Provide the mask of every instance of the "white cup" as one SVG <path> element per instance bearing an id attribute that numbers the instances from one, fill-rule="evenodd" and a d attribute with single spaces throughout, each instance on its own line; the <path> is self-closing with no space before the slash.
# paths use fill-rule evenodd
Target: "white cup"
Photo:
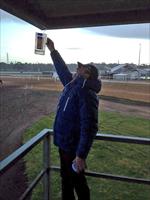
<path id="1" fill-rule="evenodd" d="M 45 55 L 45 50 L 47 39 L 47 35 L 44 33 L 37 33 L 36 31 L 35 36 L 35 54 L 44 55 Z"/>

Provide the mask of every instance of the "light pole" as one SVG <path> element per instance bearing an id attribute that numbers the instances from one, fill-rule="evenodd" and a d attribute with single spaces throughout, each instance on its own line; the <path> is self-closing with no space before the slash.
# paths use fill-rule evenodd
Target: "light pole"
<path id="1" fill-rule="evenodd" d="M 141 53 L 141 42 L 139 45 L 139 55 L 138 62 L 138 66 L 140 66 Z"/>

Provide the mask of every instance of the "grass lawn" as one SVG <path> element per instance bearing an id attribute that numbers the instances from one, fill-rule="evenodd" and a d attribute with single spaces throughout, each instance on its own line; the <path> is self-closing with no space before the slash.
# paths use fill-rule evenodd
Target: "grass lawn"
<path id="1" fill-rule="evenodd" d="M 143 178 L 150 178 L 150 149 L 148 146 L 132 144 L 116 143 L 117 142 L 94 141 L 94 143 L 87 160 L 88 170 L 128 176 Z M 150 200 L 150 186 L 122 182 L 103 179 L 99 179 L 88 177 L 88 181 L 91 191 L 91 200 Z M 150 137 L 150 121 L 145 119 L 127 116 L 112 112 L 101 112 L 99 119 L 99 130 L 103 133 L 134 136 L 143 137 Z M 26 172 L 28 176 L 29 182 L 33 182 L 32 181 L 40 171 L 42 167 L 42 143 L 36 146 L 25 158 L 26 164 Z M 46 128 L 52 128 L 53 123 L 54 119 L 54 115 L 49 116 L 42 119 L 27 131 L 24 136 L 24 143 L 27 141 L 43 129 Z M 60 190 L 60 180 L 59 173 L 55 172 L 52 172 L 52 181 L 51 179 L 52 187 L 52 200 L 60 200 L 61 193 Z M 42 183 L 39 183 L 32 195 L 32 200 L 42 200 Z M 59 165 L 59 159 L 56 146 L 52 145 L 51 153 L 52 161 L 52 165 Z"/>

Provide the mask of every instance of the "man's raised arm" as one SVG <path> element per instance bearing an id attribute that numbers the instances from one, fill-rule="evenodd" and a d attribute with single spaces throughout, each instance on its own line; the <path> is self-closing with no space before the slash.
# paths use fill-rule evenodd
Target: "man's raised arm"
<path id="1" fill-rule="evenodd" d="M 64 86 L 69 83 L 72 79 L 72 75 L 64 61 L 59 53 L 55 48 L 54 43 L 51 39 L 47 38 L 47 46 L 51 53 L 51 56 L 56 70 L 61 81 Z"/>

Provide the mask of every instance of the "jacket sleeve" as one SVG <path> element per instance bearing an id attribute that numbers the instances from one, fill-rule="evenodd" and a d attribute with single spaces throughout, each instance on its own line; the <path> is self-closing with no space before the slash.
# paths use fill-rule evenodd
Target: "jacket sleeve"
<path id="1" fill-rule="evenodd" d="M 51 52 L 51 56 L 56 70 L 61 81 L 64 86 L 72 80 L 72 75 L 64 61 L 61 56 L 57 50 L 55 50 Z"/>
<path id="2" fill-rule="evenodd" d="M 86 159 L 87 156 L 91 147 L 95 136 L 98 130 L 98 101 L 97 97 L 95 93 L 93 95 L 93 92 L 83 90 L 81 91 L 80 92 L 79 98 L 80 114 L 80 139 L 78 145 L 77 152 L 76 150 L 76 155 L 84 159 Z"/>

